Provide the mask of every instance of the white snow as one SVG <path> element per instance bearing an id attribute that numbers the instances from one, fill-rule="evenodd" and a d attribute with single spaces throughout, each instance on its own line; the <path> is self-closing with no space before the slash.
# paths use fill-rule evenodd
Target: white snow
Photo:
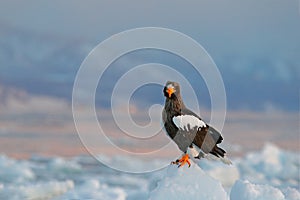
<path id="1" fill-rule="evenodd" d="M 225 188 L 229 188 L 230 187 L 240 178 L 240 174 L 239 170 L 236 166 L 235 164 L 231 165 L 224 165 L 223 163 L 219 163 L 207 161 L 205 161 L 202 163 L 203 160 L 199 161 L 198 162 L 200 166 L 200 167 L 204 169 L 206 173 L 210 174 L 209 175 L 217 180 L 219 180 Z"/>
<path id="2" fill-rule="evenodd" d="M 239 200 L 243 199 L 244 200 L 269 200 L 267 199 L 274 200 L 284 200 L 285 198 L 282 192 L 278 189 L 270 186 L 265 185 L 261 185 L 251 184 L 248 180 L 244 181 L 238 180 L 234 185 L 232 188 L 230 195 L 230 199 L 233 200 Z"/>
<path id="3" fill-rule="evenodd" d="M 58 181 L 51 181 L 47 183 L 32 184 L 30 185 L 27 184 L 23 185 L 12 185 L 4 186 L 2 190 L 0 190 L 0 199 L 8 199 L 13 200 L 30 199 L 35 200 L 46 199 L 50 199 L 61 195 L 68 191 L 70 189 L 74 187 L 74 183 L 70 180 L 60 182 Z"/>
<path id="4" fill-rule="evenodd" d="M 202 199 L 211 200 L 215 199 L 222 200 L 229 200 L 226 192 L 221 185 L 221 183 L 211 177 L 204 172 L 200 167 L 193 163 L 189 169 L 185 166 L 178 169 L 176 165 L 170 165 L 167 169 L 164 176 L 161 181 L 158 182 L 157 188 L 153 190 L 150 194 L 150 199 L 154 200 L 161 199 L 170 199 L 174 200 L 191 199 Z"/>
<path id="5" fill-rule="evenodd" d="M 61 158 L 55 158 L 53 159 L 52 159 L 48 162 L 47 167 L 49 171 L 53 171 L 57 172 L 59 171 L 63 173 L 73 173 L 81 170 L 81 166 L 75 161 L 72 161 Z"/>
<path id="6" fill-rule="evenodd" d="M 247 180 L 243 180 L 245 181 L 238 180 L 234 185 L 232 188 L 230 195 L 230 199 L 233 200 L 268 200 L 299 200 L 300 198 L 300 193 L 296 189 L 288 188 L 283 191 L 282 191 L 277 188 L 267 185 L 252 184 Z"/>
<path id="7" fill-rule="evenodd" d="M 192 129 L 196 127 L 206 127 L 206 126 L 205 122 L 192 115 L 178 115 L 180 116 L 176 116 L 172 119 L 174 123 L 179 129 L 186 130 Z"/>
<path id="8" fill-rule="evenodd" d="M 20 161 L 18 162 L 3 155 L 0 155 L 0 182 L 10 182 L 8 181 L 20 182 L 28 180 L 31 180 L 35 178 L 35 176 L 31 168 L 30 167 L 30 163 L 26 161 Z"/>
<path id="9" fill-rule="evenodd" d="M 261 151 L 248 153 L 245 157 L 233 159 L 233 164 L 229 166 L 222 163 L 206 159 L 194 160 L 191 167 L 184 166 L 180 168 L 174 165 L 169 165 L 171 160 L 166 160 L 167 167 L 163 169 L 149 173 L 134 174 L 116 171 L 105 166 L 92 157 L 86 156 L 80 156 L 68 159 L 57 157 L 52 158 L 36 156 L 27 160 L 16 160 L 4 155 L 0 156 L 0 199 L 10 199 L 14 200 L 29 199 L 51 199 L 55 200 L 74 199 L 105 199 L 109 200 L 116 199 L 120 200 L 161 199 L 196 199 L 230 199 L 255 200 L 260 199 L 267 200 L 271 199 L 300 200 L 300 159 L 299 154 L 283 150 L 271 144 L 266 144 Z M 106 158 L 117 164 L 126 166 L 137 165 L 139 169 L 144 169 L 143 164 L 156 169 L 158 160 L 147 162 L 129 157 L 112 156 Z"/>
<path id="10" fill-rule="evenodd" d="M 74 187 L 74 185 L 73 181 L 69 180 L 67 180 L 62 182 L 54 181 L 50 181 L 49 183 L 39 184 L 34 185 L 26 187 L 22 187 L 20 188 L 23 193 L 24 193 L 24 197 L 27 199 L 47 199 L 59 196 L 62 194 L 63 194 Z"/>
<path id="11" fill-rule="evenodd" d="M 249 180 L 250 182 L 254 182 L 262 184 L 269 184 L 276 187 L 286 187 L 290 186 L 295 187 L 299 187 L 300 181 L 300 158 L 299 154 L 288 152 L 280 149 L 273 144 L 267 143 L 261 152 L 250 153 L 243 159 L 237 161 L 237 163 L 240 173 L 243 176 L 240 178 Z"/>
<path id="12" fill-rule="evenodd" d="M 116 187 L 110 187 L 105 184 L 101 184 L 97 179 L 93 179 L 91 178 L 90 180 L 86 180 L 84 183 L 77 187 L 60 197 L 60 199 L 104 199 L 111 200 L 109 199 L 120 200 L 125 200 L 126 198 L 126 193 L 124 189 Z"/>
<path id="13" fill-rule="evenodd" d="M 288 188 L 282 190 L 282 191 L 285 196 L 286 200 L 300 200 L 300 192 L 293 188 L 288 187 Z M 299 187 L 298 189 L 300 189 Z"/>

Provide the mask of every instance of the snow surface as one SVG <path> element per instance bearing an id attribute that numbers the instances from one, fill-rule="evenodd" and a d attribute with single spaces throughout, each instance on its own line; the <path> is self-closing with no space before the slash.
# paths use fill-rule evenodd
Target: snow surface
<path id="1" fill-rule="evenodd" d="M 289 188 L 287 189 L 283 192 L 278 189 L 268 185 L 263 185 L 253 184 L 246 180 L 244 181 L 238 180 L 234 185 L 232 188 L 230 195 L 230 199 L 233 200 L 269 200 L 267 199 L 274 200 L 299 200 L 300 198 L 300 193 L 298 192 L 294 189 Z"/>
<path id="2" fill-rule="evenodd" d="M 233 159 L 233 165 L 227 166 L 221 163 L 217 162 L 213 162 L 203 159 L 198 162 L 199 166 L 203 169 L 209 174 L 222 182 L 223 186 L 227 187 L 231 187 L 235 181 L 239 179 L 244 180 L 248 180 L 253 183 L 260 184 L 265 184 L 282 189 L 289 187 L 296 188 L 299 190 L 300 182 L 300 158 L 299 154 L 290 152 L 280 149 L 273 144 L 267 143 L 261 151 L 257 152 L 252 152 L 248 153 L 245 157 Z"/>
<path id="3" fill-rule="evenodd" d="M 198 165 L 194 164 L 189 168 L 182 167 L 178 169 L 176 165 L 172 165 L 168 167 L 162 180 L 158 182 L 157 188 L 152 191 L 150 195 L 150 199 L 154 200 L 159 199 L 170 199 L 174 200 L 191 199 L 221 200 L 227 200 L 229 199 L 226 192 L 222 186 L 220 182 L 207 175 Z"/>
<path id="4" fill-rule="evenodd" d="M 87 156 L 80 156 L 67 159 L 58 157 L 49 158 L 45 157 L 35 156 L 27 160 L 16 160 L 3 155 L 0 156 L 0 199 L 10 199 L 14 200 L 33 199 L 52 199 L 56 200 L 75 199 L 115 199 L 120 200 L 127 199 L 131 200 L 140 199 L 220 199 L 218 200 L 227 199 L 255 200 L 259 199 L 268 200 L 300 200 L 300 177 L 299 173 L 300 167 L 300 159 L 299 154 L 286 151 L 279 148 L 271 144 L 267 144 L 260 152 L 252 152 L 241 158 L 232 159 L 234 164 L 229 166 L 219 162 L 203 159 L 192 164 L 189 169 L 186 165 L 179 169 L 174 165 L 169 165 L 163 169 L 151 173 L 133 174 L 113 170 L 100 163 L 94 158 Z M 119 162 L 119 164 L 127 165 L 134 164 L 138 166 L 156 164 L 132 159 L 127 157 L 117 158 L 111 157 L 112 161 Z"/>

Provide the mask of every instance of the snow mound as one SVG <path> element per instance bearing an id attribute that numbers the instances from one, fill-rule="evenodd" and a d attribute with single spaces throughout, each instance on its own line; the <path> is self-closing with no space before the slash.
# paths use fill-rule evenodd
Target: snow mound
<path id="1" fill-rule="evenodd" d="M 230 195 L 230 199 L 233 200 L 265 200 L 269 199 L 276 200 L 299 200 L 300 198 L 300 194 L 297 190 L 290 188 L 288 188 L 283 192 L 276 188 L 268 185 L 263 185 L 253 184 L 246 180 L 243 181 L 238 179 L 232 188 Z"/>
<path id="2" fill-rule="evenodd" d="M 300 200 L 300 192 L 293 188 L 287 187 L 289 188 L 287 188 L 283 190 L 282 191 L 285 196 L 286 200 Z"/>
<path id="3" fill-rule="evenodd" d="M 29 180 L 33 180 L 35 177 L 35 175 L 33 171 L 31 170 L 30 165 L 31 164 L 26 161 L 19 161 L 9 158 L 4 155 L 0 155 L 0 181 L 5 183 L 16 182 L 18 183 Z"/>
<path id="4" fill-rule="evenodd" d="M 298 154 L 282 150 L 274 145 L 269 143 L 267 143 L 261 152 L 255 152 L 247 154 L 246 158 L 238 162 L 238 167 L 241 175 L 241 179 L 261 184 L 270 184 L 275 187 L 282 187 L 280 188 L 289 187 L 295 187 L 299 186 L 299 178 L 300 158 Z"/>
<path id="5" fill-rule="evenodd" d="M 33 186 L 27 187 L 22 188 L 22 189 L 24 192 L 24 196 L 28 199 L 47 199 L 55 197 L 65 193 L 74 187 L 74 182 L 70 180 L 69 180 L 61 182 L 55 181 L 43 184 L 38 184 Z"/>
<path id="6" fill-rule="evenodd" d="M 59 158 L 52 158 L 49 162 L 47 166 L 47 169 L 50 171 L 54 171 L 56 173 L 60 172 L 61 173 L 68 174 L 77 173 L 75 172 L 80 172 L 81 168 L 81 167 L 76 161 L 72 161 L 61 158 L 57 157 Z"/>
<path id="7" fill-rule="evenodd" d="M 154 200 L 161 199 L 170 199 L 174 200 L 179 199 L 202 199 L 211 200 L 215 199 L 222 200 L 229 200 L 226 192 L 221 185 L 221 183 L 217 181 L 208 175 L 196 164 L 192 163 L 192 166 L 189 168 L 185 166 L 181 168 L 178 168 L 174 165 L 170 165 L 166 170 L 164 177 L 159 181 L 157 186 L 150 194 L 150 199 Z"/>
<path id="8" fill-rule="evenodd" d="M 250 200 L 260 199 L 265 200 L 300 200 L 300 161 L 299 152 L 286 151 L 271 144 L 266 144 L 262 151 L 250 152 L 244 157 L 232 159 L 234 164 L 229 166 L 222 163 L 204 159 L 194 161 L 191 167 L 186 166 L 179 168 L 174 165 L 169 165 L 165 168 L 147 173 L 138 174 L 121 172 L 111 169 L 90 156 L 81 156 L 70 158 L 35 156 L 27 160 L 20 160 L 0 155 L 0 200 L 5 199 L 13 200 L 26 199 L 50 199 L 54 200 L 81 199 L 133 200 L 152 199 L 208 199 L 228 200 L 230 195 L 231 199 Z M 104 159 L 109 163 L 125 166 L 129 169 L 134 168 L 141 171 L 147 167 L 154 169 L 162 163 L 157 159 L 152 162 L 136 159 L 132 157 L 111 156 Z M 166 163 L 171 161 L 167 159 Z"/>
<path id="9" fill-rule="evenodd" d="M 244 180 L 248 180 L 252 183 L 265 185 L 265 184 L 281 189 L 281 190 L 288 187 L 299 188 L 300 182 L 300 158 L 299 153 L 292 152 L 281 149 L 273 144 L 267 142 L 261 151 L 249 152 L 245 157 L 233 159 L 233 165 L 228 166 L 220 162 L 214 162 L 209 160 L 203 159 L 197 161 L 197 164 L 207 173 L 214 178 L 222 182 L 222 185 L 229 191 L 235 182 L 239 179 Z"/>
<path id="10" fill-rule="evenodd" d="M 198 161 L 197 162 L 198 166 L 205 171 L 209 175 L 215 179 L 220 181 L 223 184 L 221 185 L 227 189 L 231 187 L 240 177 L 240 173 L 238 167 L 237 167 L 234 162 L 232 165 L 224 165 L 224 163 L 218 162 L 212 162 L 208 160 L 202 159 Z"/>
<path id="11" fill-rule="evenodd" d="M 105 184 L 101 184 L 97 179 L 89 179 L 91 180 L 87 180 L 82 184 L 78 186 L 77 186 L 72 190 L 59 197 L 58 199 L 97 199 L 116 200 L 125 200 L 126 198 L 126 193 L 123 188 L 115 187 L 110 187 Z"/>
<path id="12" fill-rule="evenodd" d="M 59 196 L 63 194 L 74 187 L 74 185 L 73 181 L 69 180 L 65 181 L 53 181 L 45 183 L 41 183 L 32 185 L 22 186 L 24 185 L 18 186 L 14 186 L 10 185 L 8 186 L 4 186 L 2 190 L 0 190 L 0 199 L 8 199 L 12 200 L 27 199 L 37 200 L 44 199 L 50 199 Z"/>

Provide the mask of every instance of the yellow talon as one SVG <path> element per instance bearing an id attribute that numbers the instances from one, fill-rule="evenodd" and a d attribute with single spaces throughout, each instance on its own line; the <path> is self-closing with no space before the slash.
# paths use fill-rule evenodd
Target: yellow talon
<path id="1" fill-rule="evenodd" d="M 190 155 L 186 154 L 184 155 L 179 159 L 175 161 L 172 161 L 171 164 L 177 164 L 178 166 L 178 168 L 184 166 L 187 162 L 189 168 L 191 165 L 190 161 L 189 160 L 189 156 Z"/>

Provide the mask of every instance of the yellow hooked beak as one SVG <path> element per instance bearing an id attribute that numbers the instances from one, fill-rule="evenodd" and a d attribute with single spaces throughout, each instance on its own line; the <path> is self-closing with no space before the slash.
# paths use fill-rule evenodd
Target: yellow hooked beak
<path id="1" fill-rule="evenodd" d="M 171 95 L 175 92 L 174 88 L 170 87 L 171 88 L 167 88 L 167 92 L 169 96 L 170 99 L 171 97 Z"/>

